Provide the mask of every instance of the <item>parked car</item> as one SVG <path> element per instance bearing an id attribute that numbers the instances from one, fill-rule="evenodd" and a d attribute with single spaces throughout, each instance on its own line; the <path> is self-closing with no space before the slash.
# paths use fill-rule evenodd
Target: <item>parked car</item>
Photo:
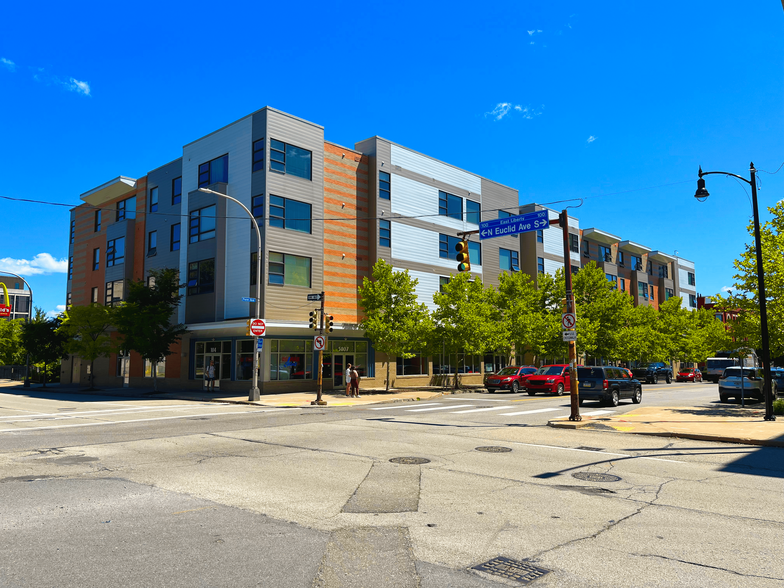
<path id="1" fill-rule="evenodd" d="M 612 406 L 618 406 L 620 400 L 624 398 L 630 398 L 634 404 L 639 404 L 642 399 L 642 388 L 641 383 L 638 379 L 631 377 L 627 369 L 607 366 L 594 366 L 590 367 L 577 367 L 579 402 L 581 406 L 585 400 L 596 400 Z"/>
<path id="2" fill-rule="evenodd" d="M 497 390 L 510 390 L 514 393 L 518 393 L 521 388 L 525 388 L 525 382 L 529 376 L 538 370 L 532 366 L 524 366 L 520 367 L 511 366 L 502 369 L 495 374 L 487 375 L 485 385 L 489 392 L 493 392 Z"/>
<path id="3" fill-rule="evenodd" d="M 657 384 L 660 379 L 665 380 L 667 384 L 670 384 L 672 379 L 672 368 L 667 362 L 653 362 L 644 367 L 632 369 L 634 377 L 647 383 Z"/>
<path id="4" fill-rule="evenodd" d="M 676 382 L 703 382 L 702 372 L 697 368 L 682 368 L 677 374 L 676 378 Z"/>
<path id="5" fill-rule="evenodd" d="M 771 372 L 772 379 L 776 385 L 776 390 L 780 389 L 784 390 L 784 368 L 780 368 L 772 367 Z"/>
<path id="6" fill-rule="evenodd" d="M 755 398 L 761 401 L 764 400 L 764 373 L 762 368 L 737 366 L 726 368 L 718 382 L 720 402 L 727 402 L 731 396 L 740 401 L 742 394 L 744 398 Z M 777 386 L 776 381 L 774 378 L 771 383 L 772 387 L 773 398 L 777 398 Z M 741 388 L 741 369 L 742 371 L 742 380 L 743 388 Z"/>
<path id="7" fill-rule="evenodd" d="M 530 375 L 525 383 L 526 390 L 529 395 L 534 395 L 538 392 L 551 393 L 562 395 L 566 392 L 570 392 L 570 374 L 568 364 L 554 364 L 540 367 L 535 374 Z"/>

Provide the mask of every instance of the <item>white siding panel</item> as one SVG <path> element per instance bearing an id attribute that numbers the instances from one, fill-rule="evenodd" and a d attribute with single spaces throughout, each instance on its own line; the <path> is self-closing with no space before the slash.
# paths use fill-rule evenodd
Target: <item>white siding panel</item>
<path id="1" fill-rule="evenodd" d="M 544 263 L 545 273 L 555 275 L 556 271 L 563 268 L 563 263 L 554 261 L 548 259 L 544 259 Z"/>
<path id="2" fill-rule="evenodd" d="M 425 217 L 421 220 L 451 229 L 450 235 L 457 231 L 467 231 L 475 229 L 479 226 L 444 216 L 439 216 L 439 190 L 435 187 L 424 184 L 399 175 L 392 174 L 391 181 L 391 209 L 393 213 L 408 217 Z"/>
<path id="3" fill-rule="evenodd" d="M 394 271 L 407 271 L 412 278 L 419 280 L 415 290 L 417 296 L 418 302 L 425 304 L 430 311 L 436 310 L 436 306 L 433 300 L 433 295 L 440 290 L 440 275 L 396 267 L 393 267 Z"/>
<path id="4" fill-rule="evenodd" d="M 695 285 L 690 285 L 688 281 L 688 269 L 679 268 L 679 288 L 682 290 L 689 291 L 692 293 L 696 293 L 696 275 L 695 278 Z"/>
<path id="5" fill-rule="evenodd" d="M 545 253 L 556 255 L 563 259 L 563 231 L 561 227 L 551 224 L 550 228 L 543 230 L 543 249 Z"/>
<path id="6" fill-rule="evenodd" d="M 427 264 L 448 270 L 446 274 L 457 272 L 457 262 L 454 258 L 455 252 L 451 258 L 447 259 L 439 257 L 439 233 L 393 221 L 391 225 L 392 259 Z M 482 266 L 472 262 L 471 267 L 472 273 L 482 273 Z"/>
<path id="7" fill-rule="evenodd" d="M 481 178 L 475 175 L 391 143 L 391 163 L 400 167 L 447 184 L 466 190 L 472 193 L 481 195 Z"/>

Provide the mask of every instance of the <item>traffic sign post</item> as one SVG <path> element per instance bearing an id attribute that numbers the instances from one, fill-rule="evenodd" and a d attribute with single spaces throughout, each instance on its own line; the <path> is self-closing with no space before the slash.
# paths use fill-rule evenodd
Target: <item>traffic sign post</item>
<path id="1" fill-rule="evenodd" d="M 480 222 L 479 227 L 479 232 L 480 240 L 497 237 L 513 235 L 527 232 L 549 228 L 550 225 L 548 209 L 522 215 Z"/>
<path id="2" fill-rule="evenodd" d="M 324 301 L 324 291 L 319 294 L 308 294 L 308 300 L 320 300 L 321 304 L 319 315 L 319 334 L 314 339 L 314 349 L 318 350 L 317 379 L 317 396 L 316 400 L 312 401 L 310 405 L 327 405 L 327 402 L 322 399 L 323 377 L 323 355 L 326 339 L 324 335 L 325 306 Z M 320 346 L 317 345 L 317 340 L 320 340 Z"/>
<path id="3" fill-rule="evenodd" d="M 562 325 L 564 329 L 573 329 L 576 324 L 576 318 L 574 313 L 564 313 L 562 316 Z"/>
<path id="4" fill-rule="evenodd" d="M 314 339 L 313 345 L 315 350 L 319 351 L 323 351 L 325 349 L 325 345 L 326 341 L 325 336 L 321 335 L 316 335 Z"/>
<path id="5" fill-rule="evenodd" d="M 565 330 L 567 331 L 562 331 L 562 340 L 565 342 L 575 342 L 577 339 L 577 332 L 573 330 Z"/>
<path id="6" fill-rule="evenodd" d="M 252 335 L 256 337 L 263 337 L 266 331 L 266 327 L 265 323 L 263 319 L 253 319 L 250 324 L 250 330 Z"/>
<path id="7" fill-rule="evenodd" d="M 576 347 L 577 334 L 575 330 L 563 331 L 563 340 L 568 342 L 570 370 L 570 421 L 582 421 L 579 411 L 579 396 L 577 372 Z M 574 300 L 572 290 L 572 274 L 568 266 L 565 266 L 565 289 L 566 307 L 561 322 L 566 329 L 567 322 L 576 325 Z M 570 251 L 568 217 L 567 211 L 563 210 L 559 217 L 559 224 L 563 230 L 563 247 L 565 264 L 570 258 Z"/>

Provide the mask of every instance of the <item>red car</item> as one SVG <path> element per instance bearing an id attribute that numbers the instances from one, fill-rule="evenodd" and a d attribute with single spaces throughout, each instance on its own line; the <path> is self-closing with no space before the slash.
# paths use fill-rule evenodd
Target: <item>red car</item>
<path id="1" fill-rule="evenodd" d="M 553 393 L 560 396 L 566 392 L 570 392 L 570 374 L 568 364 L 543 365 L 533 375 L 529 376 L 526 382 L 526 390 L 529 395 L 534 395 L 538 392 Z"/>
<path id="2" fill-rule="evenodd" d="M 535 367 L 531 366 L 525 366 L 519 367 L 512 366 L 501 369 L 498 373 L 487 376 L 485 384 L 489 393 L 498 390 L 510 390 L 516 394 L 521 388 L 525 388 L 525 382 L 529 376 L 537 371 Z"/>
<path id="3" fill-rule="evenodd" d="M 676 382 L 703 382 L 702 372 L 697 368 L 682 368 L 677 374 L 676 378 Z"/>

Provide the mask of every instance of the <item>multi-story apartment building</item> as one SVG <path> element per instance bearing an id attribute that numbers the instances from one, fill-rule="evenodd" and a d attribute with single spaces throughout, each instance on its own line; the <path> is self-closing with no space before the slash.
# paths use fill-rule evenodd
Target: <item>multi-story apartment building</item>
<path id="1" fill-rule="evenodd" d="M 180 272 L 183 298 L 175 318 L 190 329 L 157 372 L 165 387 L 202 388 L 204 366 L 214 361 L 220 389 L 246 392 L 252 379 L 253 339 L 246 335 L 246 320 L 255 313 L 256 280 L 260 278 L 260 309 L 267 326 L 260 371 L 261 391 L 312 390 L 318 367 L 308 315 L 315 307 L 306 295 L 324 292 L 326 312 L 335 319 L 322 366 L 325 388 L 341 387 L 347 362 L 358 367 L 366 387 L 384 386 L 387 361 L 398 384 L 429 384 L 458 369 L 468 382 L 480 382 L 484 372 L 496 370 L 502 360 L 491 353 L 480 357 L 448 356 L 404 359 L 381 356 L 358 327 L 361 317 L 357 289 L 379 258 L 418 279 L 417 297 L 433 309 L 433 296 L 456 271 L 455 248 L 458 232 L 478 229 L 479 221 L 511 216 L 539 206 L 519 207 L 518 191 L 376 136 L 356 143 L 352 150 L 326 140 L 321 126 L 266 107 L 184 146 L 180 157 L 135 179 L 121 176 L 81 195 L 83 204 L 72 210 L 68 304 L 118 304 L 123 300 L 130 280 L 146 280 L 150 269 L 173 268 Z M 555 271 L 563 254 L 560 230 L 551 228 L 538 235 L 510 236 L 471 242 L 471 273 L 496 286 L 503 271 Z M 113 356 L 96 362 L 96 382 L 101 385 L 144 385 L 152 369 L 132 353 L 130 357 Z M 251 211 L 261 228 L 262 276 L 256 276 L 256 236 L 246 212 L 232 201 L 199 189 L 212 190 L 239 200 Z M 63 363 L 63 383 L 86 381 L 86 364 L 75 357 Z M 572 265 L 580 267 L 582 231 L 574 218 Z"/>
<path id="2" fill-rule="evenodd" d="M 31 293 L 29 289 L 25 289 L 25 282 L 19 278 L 0 276 L 0 280 L 5 286 L 8 291 L 8 296 L 9 300 L 5 300 L 5 296 L 1 287 L 0 290 L 0 303 L 11 307 L 11 314 L 7 317 L 2 317 L 6 320 L 27 319 L 31 316 L 31 307 L 30 305 Z"/>

